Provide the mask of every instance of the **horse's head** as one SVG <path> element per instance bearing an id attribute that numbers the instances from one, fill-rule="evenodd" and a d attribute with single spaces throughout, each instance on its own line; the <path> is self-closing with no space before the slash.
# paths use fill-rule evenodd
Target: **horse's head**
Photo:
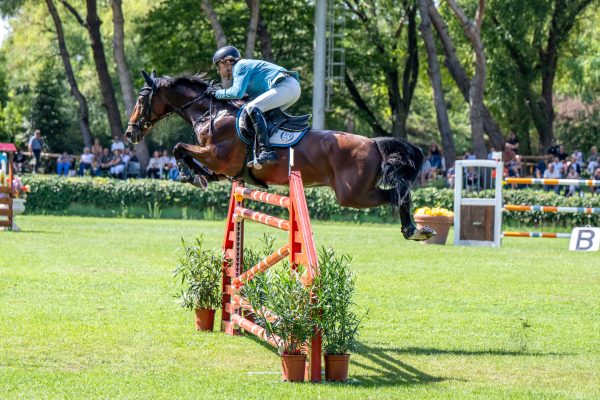
<path id="1" fill-rule="evenodd" d="M 169 111 L 169 105 L 164 101 L 157 101 L 161 98 L 157 94 L 160 88 L 159 85 L 160 78 L 157 77 L 154 70 L 150 76 L 143 69 L 141 72 L 145 80 L 145 84 L 139 92 L 137 102 L 129 119 L 128 126 L 124 136 L 131 142 L 135 144 L 140 142 L 154 125 L 157 122 Z"/>

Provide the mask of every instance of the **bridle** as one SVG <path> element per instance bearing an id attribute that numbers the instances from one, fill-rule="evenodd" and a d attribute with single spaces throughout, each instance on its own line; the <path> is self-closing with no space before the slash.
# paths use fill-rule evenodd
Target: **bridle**
<path id="1" fill-rule="evenodd" d="M 174 104 L 165 96 L 164 97 L 172 109 L 172 110 L 156 119 L 152 120 L 150 117 L 152 109 L 152 99 L 158 88 L 154 79 L 152 82 L 152 86 L 145 86 L 139 91 L 138 96 L 143 98 L 143 112 L 141 118 L 133 122 L 130 120 L 127 126 L 145 130 L 149 129 L 161 120 L 174 113 L 177 113 L 184 117 L 183 110 L 193 104 L 208 96 L 207 95 L 208 86 L 203 94 L 197 96 L 187 102 L 181 106 L 177 106 Z M 212 98 L 209 106 L 209 110 L 202 115 L 199 120 L 194 123 L 194 127 L 199 122 L 203 122 L 206 118 L 207 113 L 210 117 L 212 129 Z"/>

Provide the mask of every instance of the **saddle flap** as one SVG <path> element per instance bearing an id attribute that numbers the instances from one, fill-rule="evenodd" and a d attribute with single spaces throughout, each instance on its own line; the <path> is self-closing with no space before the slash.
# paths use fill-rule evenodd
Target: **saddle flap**
<path id="1" fill-rule="evenodd" d="M 304 135 L 310 128 L 308 124 L 311 115 L 293 116 L 283 112 L 280 108 L 276 108 L 265 113 L 265 118 L 270 138 L 270 144 L 275 147 L 289 147 L 295 145 Z M 251 147 L 254 141 L 254 132 L 245 107 L 241 107 L 236 120 L 236 127 L 237 133 L 241 140 Z"/>

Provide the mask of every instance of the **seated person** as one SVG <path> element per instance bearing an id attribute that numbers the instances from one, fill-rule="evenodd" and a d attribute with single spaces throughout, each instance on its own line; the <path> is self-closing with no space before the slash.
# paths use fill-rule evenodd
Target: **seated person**
<path id="1" fill-rule="evenodd" d="M 580 178 L 579 173 L 577 173 L 575 166 L 578 164 L 574 163 L 568 167 L 568 171 L 566 177 L 566 179 L 578 179 Z M 573 196 L 576 192 L 578 188 L 578 185 L 569 185 L 569 186 L 565 188 L 565 196 L 568 197 Z"/>
<path id="2" fill-rule="evenodd" d="M 67 152 L 63 152 L 63 153 L 57 160 L 57 170 L 58 176 L 63 176 L 67 177 L 70 170 L 73 164 L 73 159 Z"/>
<path id="3" fill-rule="evenodd" d="M 113 157 L 108 148 L 104 148 L 102 151 L 102 155 L 99 161 L 98 167 L 96 171 L 96 176 L 108 176 L 110 172 L 110 169 L 111 165 L 110 165 L 112 158 Z"/>
<path id="4" fill-rule="evenodd" d="M 123 150 L 117 149 L 113 151 L 113 156 L 109 164 L 110 166 L 110 175 L 115 178 L 124 178 L 125 165 L 123 159 Z"/>
<path id="5" fill-rule="evenodd" d="M 172 156 L 169 161 L 169 165 L 170 163 L 171 167 L 169 170 L 168 177 L 171 180 L 178 180 L 179 178 L 179 170 L 176 166 L 176 160 L 174 156 Z"/>
<path id="6" fill-rule="evenodd" d="M 159 151 L 154 151 L 153 156 L 149 161 L 147 168 L 147 176 L 148 178 L 159 179 L 162 167 L 162 162 L 161 157 Z"/>
<path id="7" fill-rule="evenodd" d="M 600 180 L 600 167 L 597 167 L 592 177 L 593 180 Z M 596 189 L 591 193 L 600 194 L 600 186 L 597 186 L 593 189 Z"/>
<path id="8" fill-rule="evenodd" d="M 88 147 L 84 147 L 84 149 L 83 154 L 81 154 L 79 167 L 78 174 L 79 176 L 83 176 L 86 170 L 90 170 L 90 174 L 93 176 L 93 170 L 92 165 L 94 161 L 94 155 L 90 152 L 90 148 Z"/>
<path id="9" fill-rule="evenodd" d="M 13 165 L 14 170 L 16 174 L 21 174 L 23 171 L 24 166 L 26 161 L 26 157 L 25 156 L 21 151 L 22 150 L 18 149 L 14 156 Z"/>
<path id="10" fill-rule="evenodd" d="M 442 169 L 442 153 L 436 142 L 432 142 L 429 148 L 428 160 L 429 160 L 432 169 Z"/>
<path id="11" fill-rule="evenodd" d="M 546 179 L 557 179 L 561 178 L 560 172 L 556 169 L 555 165 L 553 162 L 549 162 L 546 169 L 543 174 L 543 178 Z M 559 185 L 544 185 L 544 189 L 547 191 L 552 190 L 554 190 L 557 194 L 559 190 Z"/>
<path id="12" fill-rule="evenodd" d="M 168 154 L 168 150 L 163 150 L 161 158 L 162 169 L 161 174 L 161 178 L 164 176 L 165 179 L 168 178 L 170 170 L 176 167 L 176 164 L 171 164 L 171 159 Z"/>

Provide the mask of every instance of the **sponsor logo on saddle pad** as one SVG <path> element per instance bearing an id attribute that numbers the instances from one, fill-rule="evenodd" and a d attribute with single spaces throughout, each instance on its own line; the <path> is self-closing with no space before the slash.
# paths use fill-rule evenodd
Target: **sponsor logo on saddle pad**
<path id="1" fill-rule="evenodd" d="M 299 142 L 309 129 L 308 126 L 300 130 L 290 129 L 280 126 L 275 133 L 271 132 L 270 139 L 269 139 L 271 146 L 278 147 L 289 147 L 294 145 Z M 248 122 L 243 106 L 238 113 L 236 120 L 236 132 L 242 141 L 248 145 L 253 145 L 254 133 L 252 128 Z M 273 130 L 273 125 L 269 122 L 267 117 L 267 122 L 269 131 Z"/>

